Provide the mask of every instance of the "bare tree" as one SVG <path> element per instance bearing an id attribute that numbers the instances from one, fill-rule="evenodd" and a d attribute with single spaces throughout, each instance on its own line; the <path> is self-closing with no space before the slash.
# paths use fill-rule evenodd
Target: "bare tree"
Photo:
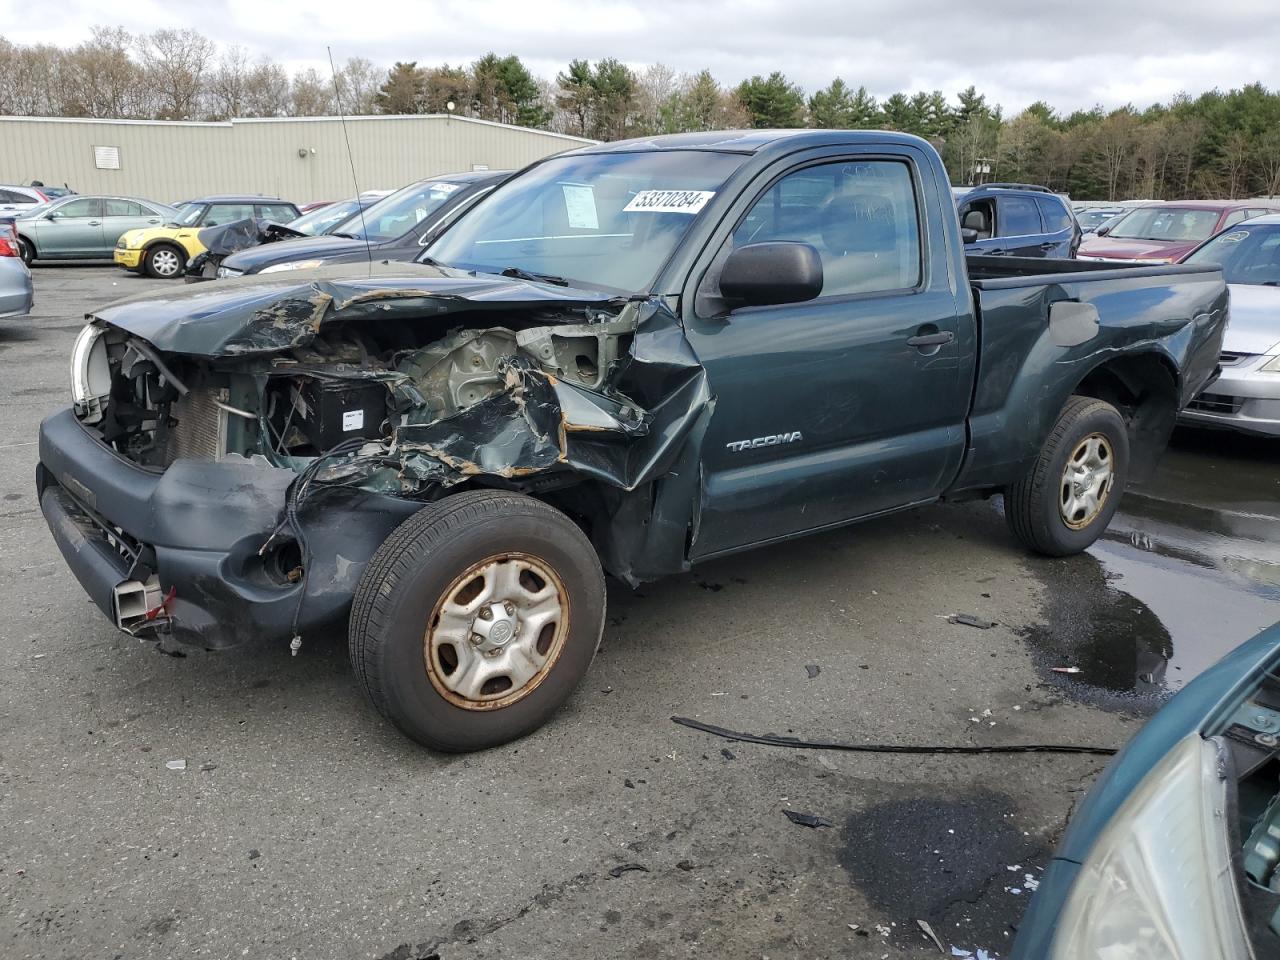
<path id="1" fill-rule="evenodd" d="M 290 86 L 291 112 L 293 116 L 326 116 L 335 114 L 333 89 L 331 79 L 323 76 L 314 68 L 308 68 L 295 73 Z"/>
<path id="2" fill-rule="evenodd" d="M 646 68 L 637 78 L 636 89 L 634 132 L 643 135 L 668 132 L 666 119 L 670 113 L 670 104 L 680 87 L 680 80 L 672 69 L 661 63 L 655 63 Z"/>
<path id="3" fill-rule="evenodd" d="M 360 57 L 354 57 L 347 60 L 345 64 L 338 72 L 338 86 L 341 97 L 340 108 L 346 113 L 352 115 L 369 115 L 377 112 L 377 97 L 383 74 L 370 60 Z"/>
<path id="4" fill-rule="evenodd" d="M 1133 159 L 1137 143 L 1137 120 L 1132 111 L 1126 108 L 1114 112 L 1097 125 L 1093 138 L 1093 146 L 1097 167 L 1106 187 L 1109 200 L 1115 200 L 1120 196 L 1126 173 L 1132 173 Z"/>
<path id="5" fill-rule="evenodd" d="M 210 119 L 219 120 L 244 116 L 249 76 L 251 69 L 249 55 L 245 49 L 237 45 L 233 45 L 224 51 L 207 82 L 208 114 Z"/>
<path id="6" fill-rule="evenodd" d="M 282 67 L 263 58 L 249 72 L 246 78 L 244 96 L 244 116 L 253 117 L 274 117 L 284 115 L 290 108 L 290 81 Z"/>
<path id="7" fill-rule="evenodd" d="M 182 30 L 162 29 L 138 40 L 138 52 L 146 71 L 146 80 L 157 98 L 158 118 L 175 120 L 193 118 L 197 113 L 206 72 L 216 52 L 216 47 L 211 41 L 194 30 L 187 28 Z"/>
<path id="8" fill-rule="evenodd" d="M 1257 153 L 1257 161 L 1260 177 L 1265 185 L 1264 190 L 1267 196 L 1280 196 L 1280 128 L 1271 127 L 1260 137 Z"/>
<path id="9" fill-rule="evenodd" d="M 129 55 L 135 39 L 122 28 L 93 27 L 91 39 L 67 52 L 61 60 L 68 102 L 64 104 L 64 110 L 71 114 L 98 118 L 132 118 L 149 116 L 151 107 L 138 65 Z"/>
<path id="10" fill-rule="evenodd" d="M 1241 131 L 1234 131 L 1225 139 L 1219 152 L 1218 168 L 1221 174 L 1221 181 L 1229 199 L 1234 199 L 1246 192 L 1248 172 L 1253 158 L 1253 145 L 1247 136 Z"/>

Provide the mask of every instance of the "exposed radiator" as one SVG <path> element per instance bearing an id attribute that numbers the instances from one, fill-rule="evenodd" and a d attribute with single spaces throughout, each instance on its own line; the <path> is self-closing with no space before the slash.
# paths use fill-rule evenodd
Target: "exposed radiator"
<path id="1" fill-rule="evenodd" d="M 218 407 L 215 401 L 226 402 L 225 391 L 206 387 L 192 388 L 186 395 L 173 402 L 170 408 L 170 416 L 178 422 L 170 428 L 167 435 L 165 465 L 181 458 L 220 459 L 226 452 L 228 413 Z"/>

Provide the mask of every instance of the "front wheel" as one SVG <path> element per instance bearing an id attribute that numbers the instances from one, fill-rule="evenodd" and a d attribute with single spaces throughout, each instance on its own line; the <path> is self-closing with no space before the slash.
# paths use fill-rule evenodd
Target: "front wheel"
<path id="1" fill-rule="evenodd" d="M 156 244 L 147 251 L 143 258 L 143 265 L 145 272 L 155 279 L 173 279 L 181 274 L 183 266 L 183 257 L 179 248 L 169 244 Z"/>
<path id="2" fill-rule="evenodd" d="M 1026 474 L 1005 491 L 1005 510 L 1007 522 L 1017 539 L 1036 552 L 1051 556 L 1066 556 L 1084 551 L 1099 538 L 1113 517 L 1126 484 L 1129 461 L 1128 433 L 1123 418 L 1113 405 L 1091 397 L 1074 396 L 1068 401 L 1036 460 Z"/>
<path id="3" fill-rule="evenodd" d="M 589 667 L 602 635 L 606 600 L 603 575 L 596 553 L 582 531 L 563 513 L 533 498 L 504 492 L 478 491 L 449 496 L 407 519 L 379 548 L 365 571 L 353 602 L 349 631 L 350 653 L 354 670 L 376 708 L 405 734 L 429 748 L 452 752 L 478 750 L 507 742 L 536 730 L 563 704 Z"/>

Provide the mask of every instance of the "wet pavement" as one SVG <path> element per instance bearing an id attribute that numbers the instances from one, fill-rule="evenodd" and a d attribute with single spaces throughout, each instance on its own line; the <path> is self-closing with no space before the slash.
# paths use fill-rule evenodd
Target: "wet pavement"
<path id="1" fill-rule="evenodd" d="M 1280 618 L 1280 441 L 1221 432 L 1179 428 L 1152 483 L 1128 491 L 1105 537 L 1084 556 L 1046 562 L 1046 618 L 1025 630 L 1044 681 L 1077 698 L 1106 707 L 1147 714 L 1229 650 Z M 1077 674 L 1054 673 L 1054 666 L 1078 668 Z"/>

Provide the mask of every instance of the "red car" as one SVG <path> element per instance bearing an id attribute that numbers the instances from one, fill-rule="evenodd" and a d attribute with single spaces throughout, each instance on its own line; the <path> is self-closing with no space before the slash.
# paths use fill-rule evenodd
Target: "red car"
<path id="1" fill-rule="evenodd" d="M 1280 199 L 1256 199 L 1235 201 L 1177 201 L 1137 207 L 1108 229 L 1103 228 L 1082 243 L 1077 254 L 1078 259 L 1147 264 L 1176 262 L 1209 237 L 1243 220 L 1264 214 L 1280 212 Z"/>

